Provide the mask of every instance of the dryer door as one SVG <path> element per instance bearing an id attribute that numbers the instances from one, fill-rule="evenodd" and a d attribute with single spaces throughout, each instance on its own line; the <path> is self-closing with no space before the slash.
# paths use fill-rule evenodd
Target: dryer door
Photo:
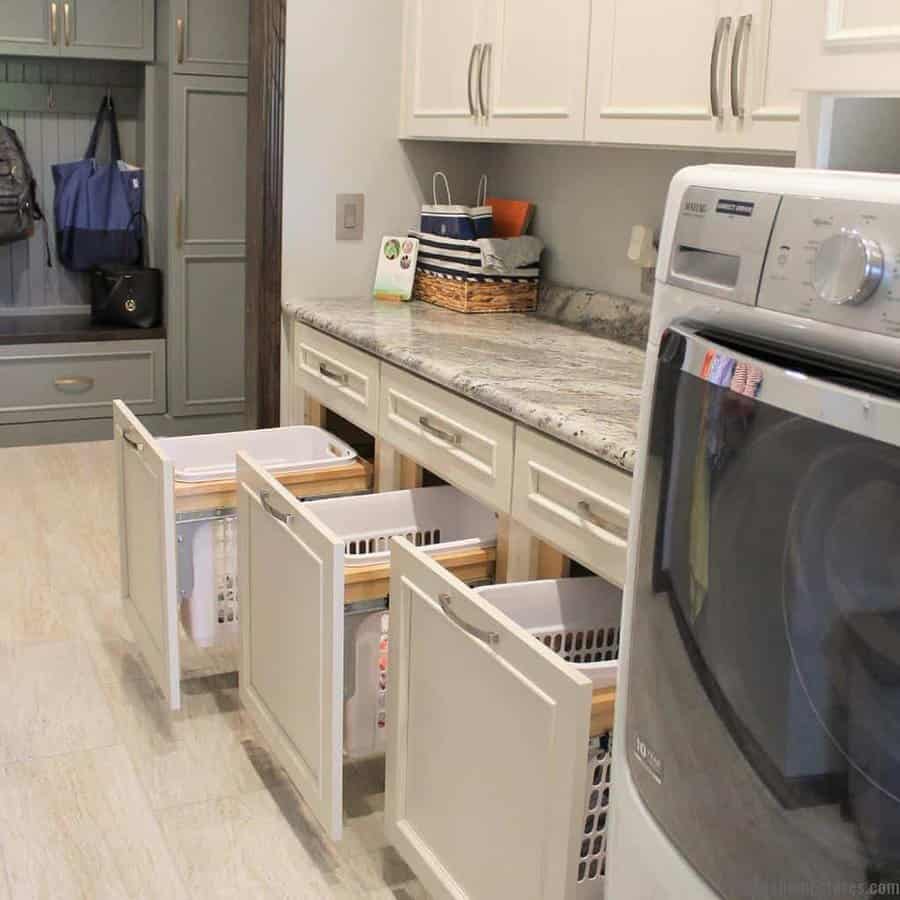
<path id="1" fill-rule="evenodd" d="M 867 881 L 900 879 L 900 407 L 898 385 L 883 376 L 846 365 L 800 364 L 763 345 L 744 350 L 736 341 L 672 329 L 661 344 L 646 470 L 649 483 L 634 598 L 626 730 L 631 774 L 645 803 L 682 853 L 724 898 L 853 897 Z"/>

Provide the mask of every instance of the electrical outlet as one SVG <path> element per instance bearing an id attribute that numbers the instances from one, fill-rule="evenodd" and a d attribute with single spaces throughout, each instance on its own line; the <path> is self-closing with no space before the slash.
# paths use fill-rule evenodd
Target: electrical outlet
<path id="1" fill-rule="evenodd" d="M 655 267 L 647 267 L 641 269 L 641 293 L 652 298 L 655 288 L 655 275 L 656 271 Z"/>
<path id="2" fill-rule="evenodd" d="M 340 241 L 351 240 L 362 240 L 364 232 L 364 194 L 337 194 L 336 199 L 336 239 Z"/>

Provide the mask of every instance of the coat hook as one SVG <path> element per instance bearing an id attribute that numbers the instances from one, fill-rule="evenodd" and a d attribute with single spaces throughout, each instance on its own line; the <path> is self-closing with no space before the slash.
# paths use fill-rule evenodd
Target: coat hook
<path id="1" fill-rule="evenodd" d="M 47 106 L 49 111 L 54 111 L 56 107 L 56 104 L 53 86 L 52 84 L 48 85 Z"/>

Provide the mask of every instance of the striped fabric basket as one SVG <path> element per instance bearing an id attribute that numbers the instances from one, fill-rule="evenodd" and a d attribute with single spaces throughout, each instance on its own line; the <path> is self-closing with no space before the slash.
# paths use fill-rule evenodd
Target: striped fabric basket
<path id="1" fill-rule="evenodd" d="M 417 232 L 411 232 L 420 242 L 413 298 L 464 313 L 525 312 L 534 310 L 537 304 L 540 275 L 539 265 L 516 270 L 515 275 L 501 276 L 486 273 L 482 265 L 481 250 L 477 242 L 458 240 Z"/>

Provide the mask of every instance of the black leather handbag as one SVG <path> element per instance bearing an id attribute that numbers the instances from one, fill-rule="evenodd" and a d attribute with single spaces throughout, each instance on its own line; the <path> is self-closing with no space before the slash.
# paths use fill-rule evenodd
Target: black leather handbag
<path id="1" fill-rule="evenodd" d="M 94 324 L 110 325 L 126 327 L 151 328 L 160 324 L 162 311 L 162 274 L 160 269 L 125 265 L 107 265 L 93 270 L 91 277 L 91 319 Z"/>

